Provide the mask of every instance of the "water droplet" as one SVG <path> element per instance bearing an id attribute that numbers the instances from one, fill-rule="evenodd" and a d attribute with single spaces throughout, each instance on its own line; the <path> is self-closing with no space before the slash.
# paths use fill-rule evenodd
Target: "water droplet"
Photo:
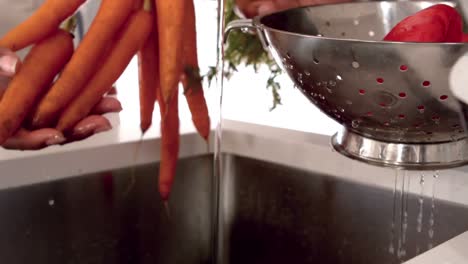
<path id="1" fill-rule="evenodd" d="M 339 110 L 340 112 L 344 113 L 345 111 L 345 109 L 340 107 Z"/>
<path id="2" fill-rule="evenodd" d="M 370 32 L 368 33 L 370 37 L 374 37 L 375 36 L 375 32 L 371 30 L 372 31 L 368 31 Z"/>
<path id="3" fill-rule="evenodd" d="M 336 78 L 338 81 L 342 81 L 344 79 L 339 75 L 337 75 Z"/>
<path id="4" fill-rule="evenodd" d="M 394 254 L 395 250 L 394 246 L 392 243 L 389 247 L 389 252 L 390 254 Z"/>
<path id="5" fill-rule="evenodd" d="M 361 121 L 359 120 L 353 120 L 352 123 L 352 127 L 354 128 L 358 128 L 360 125 Z"/>
<path id="6" fill-rule="evenodd" d="M 320 94 L 319 97 L 321 100 L 325 100 L 325 96 L 324 96 Z"/>
<path id="7" fill-rule="evenodd" d="M 312 74 L 308 71 L 304 71 L 304 72 L 306 76 L 310 76 Z"/>
<path id="8" fill-rule="evenodd" d="M 48 202 L 49 206 L 54 206 L 55 202 L 53 199 L 50 199 Z"/>
<path id="9" fill-rule="evenodd" d="M 241 30 L 244 34 L 245 33 L 249 32 L 249 28 L 248 27 L 245 27 L 241 28 Z"/>

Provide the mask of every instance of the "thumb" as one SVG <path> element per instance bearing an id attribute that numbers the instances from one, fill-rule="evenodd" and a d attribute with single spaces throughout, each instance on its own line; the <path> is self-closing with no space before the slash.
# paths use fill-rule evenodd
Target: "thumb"
<path id="1" fill-rule="evenodd" d="M 20 60 L 18 56 L 13 52 L 9 50 L 1 48 L 0 49 L 0 76 L 6 77 L 10 77 L 14 75 L 17 71 L 20 65 Z"/>

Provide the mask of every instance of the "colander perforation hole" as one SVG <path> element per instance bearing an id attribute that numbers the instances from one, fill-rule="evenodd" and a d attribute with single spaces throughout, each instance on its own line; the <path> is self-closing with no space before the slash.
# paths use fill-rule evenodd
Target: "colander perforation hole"
<path id="1" fill-rule="evenodd" d="M 398 117 L 400 119 L 405 119 L 406 117 L 407 116 L 403 114 L 399 114 Z"/>
<path id="2" fill-rule="evenodd" d="M 401 65 L 399 69 L 401 70 L 399 71 L 406 72 L 408 70 L 408 66 L 406 65 Z"/>
<path id="3" fill-rule="evenodd" d="M 426 80 L 422 82 L 422 86 L 425 87 L 429 87 L 431 84 L 431 82 Z"/>
<path id="4" fill-rule="evenodd" d="M 331 22 L 330 21 L 326 21 L 325 24 L 325 25 L 329 27 L 330 25 L 331 27 Z"/>
<path id="5" fill-rule="evenodd" d="M 372 30 L 371 29 L 368 33 L 368 34 L 370 37 L 374 37 L 375 36 L 375 32 Z"/>
<path id="6" fill-rule="evenodd" d="M 373 116 L 373 112 L 370 111 L 365 114 L 365 115 L 369 117 Z"/>
<path id="7" fill-rule="evenodd" d="M 440 98 L 440 100 L 444 101 L 448 99 L 448 96 L 446 95 L 441 95 Z"/>
<path id="8" fill-rule="evenodd" d="M 398 95 L 399 97 L 403 99 L 407 97 L 407 94 L 404 92 L 400 92 Z"/>
<path id="9" fill-rule="evenodd" d="M 361 95 L 363 95 L 367 92 L 363 89 L 359 89 L 359 94 Z"/>
<path id="10" fill-rule="evenodd" d="M 423 113 L 425 109 L 425 106 L 423 105 L 418 105 L 417 108 L 420 113 Z"/>
<path id="11" fill-rule="evenodd" d="M 360 67 L 360 66 L 359 62 L 355 61 L 353 61 L 351 65 L 352 65 L 352 67 L 356 69 Z"/>
<path id="12" fill-rule="evenodd" d="M 314 56 L 313 61 L 315 64 L 319 64 L 321 62 L 316 58 Z"/>
<path id="13" fill-rule="evenodd" d="M 458 129 L 458 133 L 464 133 L 464 130 L 460 129 L 459 131 Z"/>
<path id="14" fill-rule="evenodd" d="M 382 77 L 378 77 L 376 80 L 378 84 L 383 84 L 384 83 L 384 79 Z"/>
<path id="15" fill-rule="evenodd" d="M 356 26 L 358 26 L 360 23 L 359 19 L 354 19 L 353 24 Z"/>
<path id="16" fill-rule="evenodd" d="M 342 32 L 341 35 L 341 36 L 345 37 L 346 36 L 346 32 Z"/>
<path id="17" fill-rule="evenodd" d="M 456 124 L 452 125 L 452 128 L 458 128 L 461 126 L 459 124 Z"/>

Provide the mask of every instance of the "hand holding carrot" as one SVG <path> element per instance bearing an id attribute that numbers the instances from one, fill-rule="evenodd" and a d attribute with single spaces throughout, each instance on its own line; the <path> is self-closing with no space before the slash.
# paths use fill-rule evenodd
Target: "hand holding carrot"
<path id="1" fill-rule="evenodd" d="M 6 140 L 2 146 L 7 149 L 28 150 L 35 150 L 44 148 L 51 145 L 69 143 L 87 138 L 95 134 L 111 129 L 110 122 L 102 115 L 108 113 L 121 111 L 121 106 L 119 101 L 112 97 L 104 97 L 96 106 L 93 110 L 91 115 L 80 121 L 73 129 L 74 132 L 66 138 L 60 131 L 50 128 L 44 128 L 31 131 L 21 127 L 17 132 Z M 7 88 L 9 83 L 21 65 L 19 57 L 13 52 L 4 48 L 0 48 L 0 100 Z M 41 67 L 40 63 L 37 67 Z"/>
<path id="2" fill-rule="evenodd" d="M 202 138 L 209 140 L 210 122 L 199 71 L 197 47 L 195 12 L 193 0 L 102 0 L 96 16 L 81 42 L 75 48 L 68 28 L 71 16 L 87 0 L 44 0 L 43 5 L 31 16 L 0 38 L 0 146 L 9 149 L 34 150 L 57 144 L 63 144 L 87 138 L 91 135 L 111 129 L 110 123 L 102 114 L 121 111 L 120 102 L 109 96 L 111 88 L 133 58 L 138 57 L 139 83 L 140 101 L 141 129 L 143 133 L 151 126 L 154 109 L 159 109 L 161 120 L 161 156 L 159 176 L 159 191 L 162 199 L 166 201 L 169 197 L 176 172 L 180 141 L 178 100 L 179 84 L 182 84 L 193 122 Z M 20 61 L 12 51 L 32 46 L 24 62 Z M 159 103 L 159 108 L 154 107 L 155 101 Z"/>

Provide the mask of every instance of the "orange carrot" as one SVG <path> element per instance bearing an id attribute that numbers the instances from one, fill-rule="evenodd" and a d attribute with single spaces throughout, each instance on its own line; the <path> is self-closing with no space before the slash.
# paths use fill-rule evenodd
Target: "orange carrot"
<path id="1" fill-rule="evenodd" d="M 22 123 L 39 98 L 46 92 L 55 77 L 69 60 L 73 54 L 74 48 L 72 35 L 66 31 L 56 29 L 56 32 L 37 43 L 31 50 L 26 57 L 21 67 L 11 81 L 0 103 L 0 144 L 2 144 L 19 129 Z"/>
<path id="2" fill-rule="evenodd" d="M 70 131 L 77 122 L 86 117 L 112 85 L 117 80 L 128 65 L 133 57 L 142 47 L 146 41 L 152 29 L 153 23 L 153 18 L 150 12 L 140 10 L 134 12 L 130 17 L 120 33 L 119 37 L 114 42 L 106 58 L 104 58 L 102 65 L 91 79 L 83 90 L 67 107 L 60 117 L 58 124 L 56 128 L 61 131 L 66 132 Z"/>
<path id="3" fill-rule="evenodd" d="M 31 16 L 8 32 L 0 40 L 0 47 L 4 47 L 14 51 L 18 51 L 43 39 L 49 35 L 54 33 L 61 23 L 68 17 L 74 14 L 76 11 L 86 0 L 46 0 Z"/>
<path id="4" fill-rule="evenodd" d="M 101 62 L 109 43 L 115 42 L 115 37 L 131 13 L 134 6 L 134 0 L 102 0 L 99 10 L 90 27 L 69 63 L 68 63 L 63 72 L 51 89 L 41 101 L 33 116 L 33 126 L 37 128 L 52 125 L 56 120 L 62 111 L 83 89 L 94 73 L 102 67 Z"/>
<path id="5" fill-rule="evenodd" d="M 157 19 L 159 39 L 160 69 L 160 79 L 163 102 L 168 103 L 177 91 L 178 86 L 180 79 L 180 75 L 182 71 L 182 45 L 184 29 L 184 20 L 185 0 L 155 0 L 157 13 Z"/>
<path id="6" fill-rule="evenodd" d="M 142 49 L 138 52 L 139 74 L 139 88 L 140 110 L 140 127 L 143 134 L 148 130 L 152 123 L 152 119 L 156 95 L 156 91 L 159 86 L 159 65 L 158 54 L 159 56 L 158 47 L 157 32 L 155 22 L 151 33 Z"/>
<path id="7" fill-rule="evenodd" d="M 173 97 L 169 104 L 165 104 L 162 98 L 162 92 L 161 88 L 158 92 L 158 102 L 160 107 L 161 119 L 161 143 L 159 177 L 159 189 L 160 195 L 163 201 L 167 201 L 169 197 L 175 176 L 177 163 L 179 152 L 180 137 L 179 132 L 178 94 L 176 90 Z"/>
<path id="8" fill-rule="evenodd" d="M 184 64 L 184 72 L 182 75 L 182 82 L 184 87 L 185 95 L 190 110 L 192 115 L 192 120 L 199 134 L 206 140 L 208 140 L 210 129 L 210 120 L 208 110 L 204 96 L 204 93 L 202 85 L 202 81 L 199 75 L 199 69 L 197 51 L 196 20 L 193 0 L 186 0 L 185 28 L 183 52 Z"/>

